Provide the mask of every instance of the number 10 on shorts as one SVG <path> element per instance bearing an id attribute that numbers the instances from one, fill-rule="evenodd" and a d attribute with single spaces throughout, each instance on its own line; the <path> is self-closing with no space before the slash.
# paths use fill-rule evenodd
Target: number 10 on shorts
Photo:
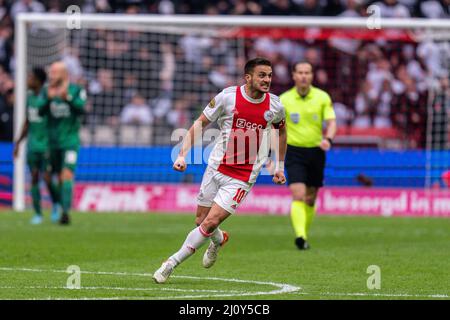
<path id="1" fill-rule="evenodd" d="M 239 204 L 245 196 L 247 192 L 245 192 L 247 191 L 241 188 L 239 188 L 236 193 L 234 197 L 233 198 L 234 201 Z"/>

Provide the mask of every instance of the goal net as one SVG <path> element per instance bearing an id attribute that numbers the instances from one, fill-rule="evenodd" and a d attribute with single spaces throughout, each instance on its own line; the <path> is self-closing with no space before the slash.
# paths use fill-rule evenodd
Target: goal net
<path id="1" fill-rule="evenodd" d="M 182 129 L 188 128 L 212 98 L 225 87 L 243 84 L 243 68 L 247 59 L 261 55 L 272 60 L 274 74 L 271 92 L 279 94 L 292 87 L 291 70 L 293 64 L 302 59 L 314 65 L 314 85 L 328 92 L 333 100 L 339 128 L 334 150 L 328 155 L 326 186 L 337 187 L 383 188 L 441 189 L 448 188 L 449 152 L 449 44 L 450 24 L 445 21 L 412 19 L 404 20 L 383 19 L 379 29 L 368 29 L 366 19 L 329 18 L 215 17 L 133 15 L 80 15 L 80 29 L 68 25 L 70 17 L 63 14 L 26 14 L 19 17 L 16 29 L 17 71 L 17 88 L 16 127 L 24 120 L 25 74 L 34 66 L 45 66 L 62 59 L 67 65 L 71 80 L 86 87 L 88 94 L 87 110 L 80 134 L 82 143 L 76 175 L 77 184 L 75 205 L 82 210 L 143 210 L 150 207 L 129 204 L 135 202 L 142 187 L 148 196 L 144 202 L 154 202 L 167 189 L 148 186 L 176 186 L 200 183 L 206 163 L 207 150 L 198 145 L 199 153 L 191 152 L 191 165 L 185 174 L 176 173 L 171 169 L 174 146 L 180 142 Z M 24 209 L 28 177 L 23 159 L 18 159 L 15 166 L 14 197 L 16 209 Z M 271 178 L 264 174 L 258 181 L 259 186 L 271 183 Z M 208 146 L 215 137 L 211 133 L 203 142 Z M 114 191 L 123 191 L 115 203 Z M 160 205 L 169 210 L 170 203 Z"/>

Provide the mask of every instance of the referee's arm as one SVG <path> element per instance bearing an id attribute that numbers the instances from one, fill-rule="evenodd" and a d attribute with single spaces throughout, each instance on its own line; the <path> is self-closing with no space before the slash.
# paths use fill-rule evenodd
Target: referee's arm
<path id="1" fill-rule="evenodd" d="M 324 137 L 321 142 L 320 147 L 322 150 L 327 151 L 330 149 L 334 138 L 336 134 L 337 128 L 336 119 L 328 119 L 330 120 L 326 120 L 326 132 Z"/>

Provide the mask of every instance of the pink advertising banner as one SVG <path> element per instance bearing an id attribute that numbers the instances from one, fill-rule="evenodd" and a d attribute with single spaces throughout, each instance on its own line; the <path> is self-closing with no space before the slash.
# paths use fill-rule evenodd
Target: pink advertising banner
<path id="1" fill-rule="evenodd" d="M 450 217 L 450 190 L 397 189 L 363 188 L 326 187 L 321 189 L 317 203 L 318 214 L 339 215 L 405 216 L 431 216 Z M 194 184 L 173 185 L 167 184 L 134 184 L 126 185 L 92 184 L 84 184 L 78 183 L 76 186 L 74 204 L 75 209 L 82 211 L 113 212 L 129 211 L 134 212 L 164 212 L 191 213 L 195 212 L 197 195 L 199 186 Z M 287 186 L 255 186 L 244 200 L 236 213 L 243 214 L 289 215 L 291 200 L 290 193 Z"/>

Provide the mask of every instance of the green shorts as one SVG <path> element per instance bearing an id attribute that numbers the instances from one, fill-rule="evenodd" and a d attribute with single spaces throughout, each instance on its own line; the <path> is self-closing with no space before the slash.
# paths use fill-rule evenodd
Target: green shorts
<path id="1" fill-rule="evenodd" d="M 28 151 L 27 154 L 27 164 L 29 168 L 30 171 L 36 171 L 43 172 L 47 170 L 47 168 L 49 161 L 49 152 L 47 151 L 41 152 L 43 151 Z"/>
<path id="2" fill-rule="evenodd" d="M 49 162 L 50 164 L 50 169 L 52 173 L 59 173 L 65 168 L 70 169 L 74 174 L 78 158 L 78 149 L 51 149 L 50 152 Z"/>

